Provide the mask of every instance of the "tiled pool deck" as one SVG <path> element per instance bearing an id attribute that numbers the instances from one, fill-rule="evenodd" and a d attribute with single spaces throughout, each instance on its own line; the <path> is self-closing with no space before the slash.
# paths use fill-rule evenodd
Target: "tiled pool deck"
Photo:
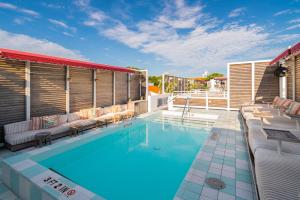
<path id="1" fill-rule="evenodd" d="M 243 134 L 242 127 L 238 112 L 218 111 L 217 110 L 209 111 L 199 110 L 198 112 L 214 114 L 218 114 L 220 116 L 211 131 L 210 136 L 205 145 L 196 157 L 192 165 L 175 197 L 176 200 L 220 200 L 243 199 L 251 200 L 256 198 L 255 187 L 253 183 L 249 157 L 245 139 Z M 226 185 L 225 189 L 219 190 L 213 189 L 205 183 L 205 178 L 220 178 Z"/>
<path id="2" fill-rule="evenodd" d="M 208 110 L 210 111 L 192 109 L 192 112 L 202 113 L 217 114 L 220 116 L 212 129 L 210 136 L 206 144 L 198 154 L 195 159 L 192 166 L 187 174 L 178 191 L 175 198 L 177 200 L 194 200 L 202 199 L 213 200 L 242 199 L 256 199 L 256 195 L 252 179 L 252 175 L 250 170 L 249 159 L 245 140 L 242 131 L 242 126 L 237 112 L 232 112 L 217 110 Z M 226 186 L 224 189 L 220 190 L 213 189 L 205 184 L 205 178 L 209 177 L 219 178 L 225 182 Z M 20 199 L 15 195 L 2 183 L 0 178 L 0 199 L 11 200 Z M 19 153 L 13 153 L 6 150 L 0 150 L 0 159 L 6 158 Z M 32 148 L 21 151 L 26 152 L 35 148 Z M 2 167 L 0 164 L 0 172 Z"/>

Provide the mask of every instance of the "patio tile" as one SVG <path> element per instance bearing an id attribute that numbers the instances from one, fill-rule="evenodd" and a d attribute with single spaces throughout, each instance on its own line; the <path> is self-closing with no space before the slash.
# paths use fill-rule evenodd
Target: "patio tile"
<path id="1" fill-rule="evenodd" d="M 219 192 L 218 199 L 219 200 L 235 200 L 235 196 L 231 195 L 221 192 Z"/>
<path id="2" fill-rule="evenodd" d="M 236 196 L 246 200 L 251 200 L 253 199 L 253 195 L 252 192 L 251 192 L 244 190 L 243 190 L 239 188 L 237 188 L 236 191 Z"/>
<path id="3" fill-rule="evenodd" d="M 198 200 L 199 196 L 199 194 L 194 193 L 190 191 L 187 190 L 183 193 L 182 198 L 185 200 Z"/>
<path id="4" fill-rule="evenodd" d="M 239 181 L 237 181 L 236 184 L 236 188 L 239 188 L 247 191 L 252 192 L 252 185 L 251 184 Z"/>
<path id="5" fill-rule="evenodd" d="M 217 199 L 218 197 L 218 191 L 210 188 L 208 187 L 204 187 L 202 191 L 202 194 L 200 194 L 208 197 L 212 199 Z"/>

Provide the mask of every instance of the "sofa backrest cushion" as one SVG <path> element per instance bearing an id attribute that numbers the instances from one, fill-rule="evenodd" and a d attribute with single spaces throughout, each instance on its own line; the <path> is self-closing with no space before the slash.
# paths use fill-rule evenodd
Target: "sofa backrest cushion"
<path id="1" fill-rule="evenodd" d="M 25 121 L 13 123 L 5 125 L 4 126 L 4 130 L 6 135 L 10 134 L 19 133 L 20 133 L 31 130 L 31 120 L 27 121 Z"/>
<path id="2" fill-rule="evenodd" d="M 281 98 L 278 96 L 277 95 L 274 99 L 272 104 L 275 105 L 276 105 L 280 102 L 278 101 L 281 101 Z"/>
<path id="3" fill-rule="evenodd" d="M 122 104 L 124 105 L 120 105 L 120 111 L 126 111 L 128 108 L 127 104 Z"/>
<path id="4" fill-rule="evenodd" d="M 59 125 L 58 119 L 58 115 L 53 115 L 49 116 L 44 116 L 42 117 L 43 123 L 43 129 L 46 129 L 55 127 Z"/>
<path id="5" fill-rule="evenodd" d="M 74 113 L 70 113 L 68 116 L 68 122 L 72 122 L 75 121 L 80 120 L 80 112 L 76 112 Z"/>
<path id="6" fill-rule="evenodd" d="M 127 107 L 128 110 L 134 111 L 136 109 L 134 108 L 135 106 L 134 102 L 128 102 Z"/>
<path id="7" fill-rule="evenodd" d="M 31 122 L 32 120 L 31 126 L 32 124 L 31 129 L 32 130 L 38 130 L 43 128 L 43 118 L 41 117 L 32 117 Z"/>
<path id="8" fill-rule="evenodd" d="M 94 117 L 93 111 L 93 107 L 92 109 L 84 109 L 80 110 L 80 115 L 81 119 L 90 119 Z"/>
<path id="9" fill-rule="evenodd" d="M 294 100 L 288 99 L 282 99 L 284 100 L 280 101 L 279 106 L 280 106 L 286 109 L 290 106 L 293 101 Z"/>
<path id="10" fill-rule="evenodd" d="M 104 114 L 112 113 L 113 111 L 113 106 L 107 106 L 109 107 L 104 107 L 103 112 L 104 110 Z"/>
<path id="11" fill-rule="evenodd" d="M 58 115 L 58 125 L 61 125 L 67 123 L 68 119 L 68 115 L 64 114 L 66 115 Z"/>

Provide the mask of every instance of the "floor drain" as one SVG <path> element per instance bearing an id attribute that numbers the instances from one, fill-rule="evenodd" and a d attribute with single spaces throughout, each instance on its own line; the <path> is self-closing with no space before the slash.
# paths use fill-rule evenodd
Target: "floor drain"
<path id="1" fill-rule="evenodd" d="M 222 180 L 215 178 L 206 178 L 205 182 L 211 187 L 215 189 L 219 189 L 217 190 L 223 189 L 225 188 L 225 184 Z"/>

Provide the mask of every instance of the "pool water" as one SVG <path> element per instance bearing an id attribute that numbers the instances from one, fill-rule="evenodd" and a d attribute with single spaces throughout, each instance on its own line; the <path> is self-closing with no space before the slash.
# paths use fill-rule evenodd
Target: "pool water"
<path id="1" fill-rule="evenodd" d="M 159 200 L 172 199 L 174 196 L 197 153 L 204 143 L 208 135 L 208 131 L 207 127 L 192 128 L 183 124 L 179 125 L 170 123 L 164 124 L 163 120 L 158 122 L 156 116 L 147 118 L 134 120 L 132 124 L 125 127 L 117 128 L 110 133 L 103 133 L 101 137 L 97 137 L 85 143 L 53 155 L 36 159 L 40 164 L 57 172 L 74 182 L 99 195 L 107 199 L 124 199 L 137 200 L 144 199 Z"/>

